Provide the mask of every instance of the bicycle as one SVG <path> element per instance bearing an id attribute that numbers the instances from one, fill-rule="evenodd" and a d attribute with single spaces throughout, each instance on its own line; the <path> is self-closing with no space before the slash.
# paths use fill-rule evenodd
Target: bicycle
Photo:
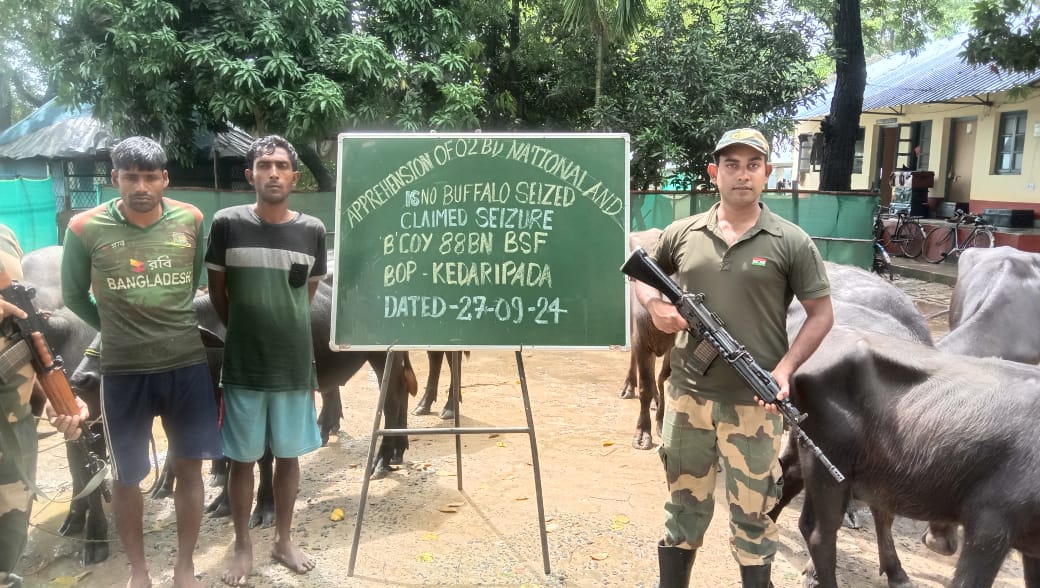
<path id="1" fill-rule="evenodd" d="M 924 249 L 924 258 L 931 263 L 939 263 L 951 256 L 957 256 L 965 250 L 971 247 L 992 248 L 994 243 L 993 226 L 983 223 L 980 217 L 967 214 L 959 209 L 954 218 L 947 222 L 954 222 L 952 226 L 934 229 L 925 240 Z M 971 232 L 961 241 L 959 232 L 960 226 L 972 224 Z"/>
<path id="2" fill-rule="evenodd" d="M 886 249 L 882 243 L 885 235 L 885 226 L 883 220 L 883 213 L 886 208 L 879 205 L 875 213 L 874 223 L 873 258 L 873 262 L 871 271 L 885 277 L 886 273 L 889 280 L 893 280 L 893 275 L 890 256 Z"/>
<path id="3" fill-rule="evenodd" d="M 897 218 L 896 226 L 891 232 L 891 237 L 884 239 L 893 250 L 897 244 L 902 256 L 915 259 L 921 255 L 925 239 L 925 232 L 920 222 L 921 216 L 912 216 L 903 210 L 896 214 Z"/>

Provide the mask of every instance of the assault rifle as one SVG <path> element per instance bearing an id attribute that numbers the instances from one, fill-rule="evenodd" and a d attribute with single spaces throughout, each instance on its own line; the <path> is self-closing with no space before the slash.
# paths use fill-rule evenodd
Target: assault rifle
<path id="1" fill-rule="evenodd" d="M 623 273 L 662 292 L 677 309 L 679 313 L 691 326 L 688 330 L 694 335 L 698 335 L 710 344 L 726 362 L 730 364 L 761 400 L 768 404 L 774 404 L 788 424 L 792 432 L 820 461 L 838 483 L 844 481 L 845 477 L 830 461 L 821 450 L 805 433 L 799 425 L 806 417 L 786 398 L 778 400 L 779 387 L 770 373 L 757 364 L 746 348 L 738 343 L 724 327 L 721 319 L 704 305 L 704 294 L 691 295 L 685 292 L 646 254 L 642 247 L 637 247 L 632 253 L 621 268 Z"/>
<path id="2" fill-rule="evenodd" d="M 4 269 L 0 266 L 0 296 L 21 309 L 28 316 L 24 319 L 11 316 L 15 329 L 9 339 L 15 342 L 0 359 L 0 373 L 15 371 L 30 361 L 37 376 L 36 384 L 42 391 L 56 412 L 61 415 L 76 416 L 80 411 L 63 368 L 62 358 L 55 355 L 44 334 L 46 319 L 33 302 L 36 292 L 13 279 Z M 97 435 L 90 430 L 86 423 L 81 423 L 82 433 L 75 441 L 68 442 L 79 448 L 85 458 L 87 477 L 90 481 L 82 495 L 88 493 L 102 481 L 107 470 L 104 462 L 90 448 L 90 444 L 96 441 Z M 111 498 L 107 487 L 100 485 L 105 500 L 110 502 Z"/>

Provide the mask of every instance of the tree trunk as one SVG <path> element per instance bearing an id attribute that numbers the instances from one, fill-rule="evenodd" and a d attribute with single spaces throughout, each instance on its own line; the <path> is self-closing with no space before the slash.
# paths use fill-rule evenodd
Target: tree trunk
<path id="1" fill-rule="evenodd" d="M 603 63 L 605 47 L 605 34 L 597 34 L 597 55 L 595 81 L 594 106 L 598 106 L 601 94 L 601 90 L 603 73 Z"/>
<path id="2" fill-rule="evenodd" d="M 866 82 L 866 69 L 863 43 L 859 0 L 839 0 L 835 3 L 834 16 L 834 40 L 836 52 L 836 83 L 829 114 L 820 125 L 824 139 L 820 190 L 851 190 L 851 178 L 855 154 L 855 147 Z"/>
<path id="3" fill-rule="evenodd" d="M 313 174 L 317 182 L 319 191 L 327 192 L 336 191 L 336 186 L 335 177 L 325 165 L 317 151 L 311 143 L 307 142 L 296 146 L 299 157 L 301 161 Z"/>
<path id="4" fill-rule="evenodd" d="M 13 98 L 11 88 L 11 82 L 6 71 L 0 68 L 0 132 L 10 127 L 12 123 L 13 103 Z"/>
<path id="5" fill-rule="evenodd" d="M 509 20 L 507 37 L 509 45 L 506 70 L 507 86 L 513 98 L 515 109 L 514 119 L 523 121 L 524 117 L 523 93 L 517 65 L 519 49 L 521 39 L 520 34 L 520 0 L 512 0 L 511 11 Z"/>

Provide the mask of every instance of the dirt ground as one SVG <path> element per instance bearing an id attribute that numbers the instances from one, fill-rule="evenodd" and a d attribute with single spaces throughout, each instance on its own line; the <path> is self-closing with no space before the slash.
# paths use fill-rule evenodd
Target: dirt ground
<path id="1" fill-rule="evenodd" d="M 295 539 L 318 560 L 316 570 L 302 576 L 287 571 L 266 556 L 272 529 L 254 529 L 256 564 L 251 580 L 253 586 L 590 586 L 651 587 L 657 583 L 656 543 L 661 535 L 666 489 L 657 453 L 634 450 L 631 443 L 639 402 L 618 397 L 629 360 L 624 351 L 522 351 L 530 393 L 541 470 L 551 574 L 543 573 L 531 448 L 524 434 L 470 434 L 462 436 L 462 491 L 457 490 L 454 438 L 449 435 L 412 436 L 405 466 L 391 476 L 371 483 L 354 577 L 347 572 L 378 390 L 370 370 L 346 384 L 343 396 L 346 403 L 343 430 L 329 445 L 301 459 L 303 471 L 296 511 Z M 79 541 L 55 536 L 67 509 L 69 480 L 62 444 L 52 437 L 41 440 L 40 487 L 58 501 L 36 505 L 29 548 L 19 567 L 29 586 L 115 586 L 124 584 L 129 569 L 117 540 L 107 562 L 85 568 L 78 563 Z M 462 364 L 462 423 L 471 427 L 516 427 L 525 423 L 514 352 L 480 350 Z M 839 532 L 839 584 L 852 587 L 881 587 L 870 511 L 860 508 L 861 529 Z M 697 556 L 691 587 L 739 587 L 739 570 L 728 549 L 728 514 L 720 502 L 704 546 Z M 920 588 L 948 585 L 956 560 L 931 553 L 918 540 L 926 524 L 899 519 L 895 538 L 905 569 Z M 171 586 L 176 544 L 172 500 L 145 499 L 146 551 L 156 586 Z M 772 569 L 776 588 L 802 586 L 802 568 L 809 558 L 797 526 L 800 498 L 780 517 L 781 546 Z M 196 557 L 197 571 L 205 585 L 218 586 L 233 535 L 230 520 L 205 517 Z M 1024 586 L 1017 552 L 1005 562 L 996 587 Z M 942 289 L 920 288 L 915 298 L 925 315 L 942 309 Z M 410 418 L 410 427 L 450 426 L 434 415 Z M 412 354 L 421 383 L 427 368 L 422 354 Z M 944 317 L 930 321 L 936 335 L 945 332 Z M 437 410 L 443 403 L 448 374 L 445 368 Z M 329 520 L 337 507 L 346 514 L 340 522 Z M 207 487 L 207 500 L 214 498 L 217 489 Z"/>

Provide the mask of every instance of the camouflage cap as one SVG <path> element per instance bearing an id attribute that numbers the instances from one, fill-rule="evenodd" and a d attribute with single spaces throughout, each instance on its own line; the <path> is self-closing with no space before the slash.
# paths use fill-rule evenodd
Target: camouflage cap
<path id="1" fill-rule="evenodd" d="M 717 159 L 719 152 L 728 147 L 735 144 L 741 144 L 749 146 L 765 155 L 768 161 L 770 153 L 770 145 L 762 133 L 756 129 L 750 128 L 741 128 L 727 131 L 717 143 L 713 152 L 713 156 Z"/>

